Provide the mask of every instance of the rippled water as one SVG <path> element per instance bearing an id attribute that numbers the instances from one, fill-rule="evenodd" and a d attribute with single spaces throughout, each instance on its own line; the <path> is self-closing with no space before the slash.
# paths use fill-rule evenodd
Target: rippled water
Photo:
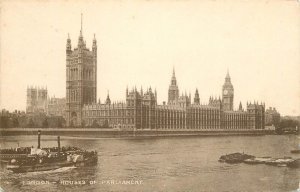
<path id="1" fill-rule="evenodd" d="M 159 138 L 145 139 L 112 139 L 61 137 L 61 145 L 69 145 L 91 150 L 97 150 L 99 157 L 98 165 L 93 167 L 77 168 L 70 167 L 52 171 L 16 174 L 12 173 L 1 167 L 1 181 L 0 186 L 6 191 L 294 191 L 298 189 L 300 178 L 299 169 L 293 169 L 286 167 L 280 167 L 264 165 L 228 164 L 217 162 L 220 156 L 228 153 L 241 152 L 257 156 L 266 156 L 279 157 L 290 156 L 294 158 L 300 158 L 300 154 L 291 154 L 290 150 L 299 145 L 299 136 L 293 135 L 269 135 L 267 136 L 222 136 L 188 137 Z M 4 137 L 0 142 L 2 148 L 16 147 L 18 141 L 20 146 L 27 146 L 36 145 L 36 136 L 20 136 L 16 137 Z M 42 136 L 42 146 L 56 146 L 56 137 L 48 136 Z M 63 181 L 80 181 L 76 184 L 62 184 Z M 128 180 L 136 183 L 117 183 Z M 49 182 L 45 184 L 38 184 L 42 181 Z"/>

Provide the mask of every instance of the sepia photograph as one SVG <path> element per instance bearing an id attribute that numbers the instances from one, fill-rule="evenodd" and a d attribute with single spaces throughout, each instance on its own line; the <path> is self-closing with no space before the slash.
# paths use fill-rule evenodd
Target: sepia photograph
<path id="1" fill-rule="evenodd" d="M 0 192 L 34 191 L 39 192 L 76 191 L 109 192 L 220 192 L 224 191 L 273 192 L 300 192 L 300 2 L 296 0 L 139 0 L 0 0 Z"/>

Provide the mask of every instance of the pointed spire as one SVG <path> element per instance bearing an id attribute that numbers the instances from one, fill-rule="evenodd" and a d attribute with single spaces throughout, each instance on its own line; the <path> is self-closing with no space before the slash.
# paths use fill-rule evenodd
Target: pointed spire
<path id="1" fill-rule="evenodd" d="M 80 33 L 78 41 L 78 48 L 82 48 L 84 46 L 85 42 L 83 41 L 82 28 L 82 17 L 83 17 L 81 12 L 81 26 Z"/>
<path id="2" fill-rule="evenodd" d="M 173 71 L 171 81 L 171 85 L 176 86 L 177 85 L 177 81 L 175 75 L 175 70 L 173 65 Z"/>
<path id="3" fill-rule="evenodd" d="M 173 64 L 173 75 L 175 78 L 175 69 Z"/>
<path id="4" fill-rule="evenodd" d="M 243 111 L 241 100 L 239 106 L 239 111 Z"/>
<path id="5" fill-rule="evenodd" d="M 110 106 L 111 102 L 109 95 L 109 89 L 108 92 L 106 100 L 106 104 L 109 104 Z"/>
<path id="6" fill-rule="evenodd" d="M 200 104 L 200 100 L 199 95 L 197 87 L 196 89 L 194 99 L 194 104 Z"/>
<path id="7" fill-rule="evenodd" d="M 230 79 L 230 76 L 228 68 L 227 70 L 226 79 Z"/>
<path id="8" fill-rule="evenodd" d="M 96 37 L 94 32 L 93 43 L 94 44 L 96 44 Z"/>
<path id="9" fill-rule="evenodd" d="M 82 37 L 82 30 L 83 18 L 83 14 L 81 12 L 81 27 L 80 34 Z"/>
<path id="10" fill-rule="evenodd" d="M 66 45 L 67 53 L 70 53 L 71 49 L 71 41 L 69 33 L 68 32 L 67 44 Z"/>

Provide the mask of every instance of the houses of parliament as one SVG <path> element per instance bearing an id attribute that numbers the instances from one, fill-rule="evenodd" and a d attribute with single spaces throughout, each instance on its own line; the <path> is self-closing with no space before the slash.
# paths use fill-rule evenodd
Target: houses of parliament
<path id="1" fill-rule="evenodd" d="M 216 98 L 210 97 L 208 104 L 201 104 L 198 91 L 196 88 L 193 100 L 190 94 L 180 95 L 174 68 L 168 92 L 168 103 L 157 104 L 157 91 L 150 88 L 146 90 L 134 88 L 130 90 L 126 89 L 125 102 L 111 102 L 108 94 L 104 103 L 97 102 L 97 41 L 94 35 L 94 37 L 91 50 L 86 47 L 81 27 L 80 34 L 78 39 L 77 48 L 72 49 L 71 40 L 68 36 L 66 47 L 66 116 L 67 126 L 72 127 L 95 126 L 104 126 L 114 128 L 153 129 L 164 129 L 219 130 L 249 130 L 264 129 L 265 113 L 265 105 L 257 103 L 248 103 L 244 109 L 240 102 L 238 110 L 234 110 L 234 88 L 231 82 L 231 78 L 228 71 L 222 89 L 222 98 Z"/>

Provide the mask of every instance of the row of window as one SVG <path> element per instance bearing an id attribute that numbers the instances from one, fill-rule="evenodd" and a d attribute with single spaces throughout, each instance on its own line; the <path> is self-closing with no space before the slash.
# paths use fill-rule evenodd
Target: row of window
<path id="1" fill-rule="evenodd" d="M 83 63 L 84 62 L 86 64 L 92 64 L 94 60 L 93 59 L 92 57 L 84 57 L 84 58 L 81 56 L 79 56 L 79 57 L 68 60 L 67 61 L 67 65 L 72 65 L 76 64 L 75 65 L 79 63 Z"/>
<path id="2" fill-rule="evenodd" d="M 68 74 L 66 75 L 70 77 L 69 80 L 81 80 L 79 79 L 88 80 L 93 80 L 94 76 L 94 71 L 91 69 L 83 69 L 83 70 L 79 72 L 77 68 L 72 68 L 68 71 L 67 72 Z"/>
<path id="3" fill-rule="evenodd" d="M 219 119 L 220 117 L 220 113 L 212 111 L 212 112 L 207 113 L 189 114 L 184 113 L 180 112 L 170 113 L 165 113 L 157 112 L 156 114 L 157 118 L 178 118 L 187 116 L 187 118 L 198 120 L 196 119 Z M 135 114 L 135 112 L 132 108 L 132 110 L 124 109 L 120 109 L 122 110 L 95 110 L 91 111 L 91 110 L 84 111 L 84 115 L 87 116 L 130 116 Z M 246 120 L 250 117 L 246 115 L 227 115 L 223 118 L 228 121 L 239 120 Z M 136 115 L 140 117 L 141 113 L 144 115 L 149 115 L 149 110 L 143 111 L 138 110 L 140 111 L 136 111 Z M 154 113 L 155 115 L 155 111 L 151 111 Z"/>
<path id="4" fill-rule="evenodd" d="M 246 124 L 242 123 L 239 123 L 235 125 L 229 125 L 212 122 L 207 122 L 203 124 L 197 124 L 187 123 L 186 127 L 190 129 L 218 129 L 222 128 L 227 129 L 249 129 L 253 127 L 255 123 L 250 123 Z M 149 126 L 150 121 L 143 121 L 141 126 L 141 122 L 135 122 L 134 118 L 118 119 L 120 118 L 109 118 L 108 121 L 110 125 L 119 125 L 130 124 L 134 125 L 135 123 L 139 124 L 139 126 L 145 127 Z M 184 120 L 177 123 L 164 123 L 152 121 L 151 125 L 152 125 L 157 128 L 164 128 L 181 129 L 185 127 L 185 122 Z M 90 118 L 92 119 L 87 119 L 87 123 L 92 124 L 96 119 Z M 97 119 L 99 120 L 97 121 L 103 121 L 101 120 Z"/>

